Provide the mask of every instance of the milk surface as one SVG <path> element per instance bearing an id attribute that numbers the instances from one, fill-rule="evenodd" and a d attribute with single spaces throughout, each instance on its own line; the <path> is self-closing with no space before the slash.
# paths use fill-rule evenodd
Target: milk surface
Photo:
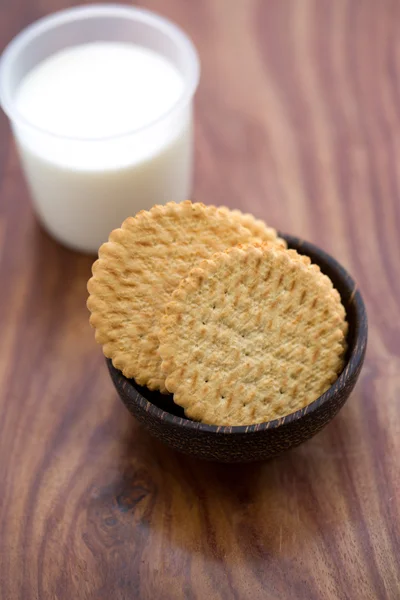
<path id="1" fill-rule="evenodd" d="M 183 78 L 174 65 L 153 51 L 139 46 L 110 42 L 99 42 L 68 48 L 46 59 L 26 75 L 19 86 L 16 96 L 17 110 L 24 119 L 34 126 L 35 130 L 20 124 L 13 127 L 33 198 L 42 221 L 49 231 L 63 242 L 80 250 L 95 252 L 113 228 L 118 227 L 125 218 L 156 203 L 185 199 L 189 193 L 191 180 L 191 107 L 174 108 L 184 92 Z"/>

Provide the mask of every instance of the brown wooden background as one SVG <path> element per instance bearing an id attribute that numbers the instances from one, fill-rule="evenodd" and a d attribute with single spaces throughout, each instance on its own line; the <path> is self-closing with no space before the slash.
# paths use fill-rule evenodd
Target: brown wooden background
<path id="1" fill-rule="evenodd" d="M 4 114 L 0 123 L 0 600 L 236 599 L 335 600 L 400 599 L 400 13 L 400 2 L 385 0 L 150 0 L 142 4 L 174 19 L 191 34 L 200 52 L 203 71 L 197 98 L 197 142 L 195 199 L 249 209 L 275 226 L 318 243 L 341 260 L 359 282 L 370 314 L 370 343 L 363 375 L 349 402 L 334 422 L 309 443 L 266 465 L 236 467 L 203 464 L 176 454 L 146 436 L 117 399 L 89 326 L 85 302 L 91 259 L 65 250 L 43 234 L 35 222 Z M 71 4 L 66 0 L 0 0 L 0 49 L 31 20 Z"/>

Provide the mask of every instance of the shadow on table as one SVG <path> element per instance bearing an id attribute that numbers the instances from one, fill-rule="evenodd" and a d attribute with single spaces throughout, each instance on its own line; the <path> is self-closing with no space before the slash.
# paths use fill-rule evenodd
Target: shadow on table
<path id="1" fill-rule="evenodd" d="M 67 248 L 55 241 L 41 226 L 32 214 L 24 235 L 20 237 L 17 252 L 12 258 L 13 267 L 20 269 L 20 275 L 29 280 L 29 286 L 27 290 L 32 314 L 36 311 L 40 314 L 49 311 L 57 302 L 63 303 L 66 297 L 74 295 L 76 304 L 85 304 L 87 295 L 86 285 L 91 273 L 91 266 L 95 258 L 94 256 L 86 255 Z"/>
<path id="2" fill-rule="evenodd" d="M 351 403 L 346 405 L 336 419 L 314 438 L 305 444 L 269 462 L 238 465 L 227 465 L 201 461 L 187 457 L 171 450 L 152 438 L 133 420 L 122 444 L 117 476 L 103 498 L 118 534 L 129 545 L 148 540 L 162 540 L 168 547 L 168 561 L 176 554 L 200 555 L 214 564 L 242 562 L 252 564 L 301 551 L 302 545 L 317 542 L 325 530 L 342 523 L 349 517 L 334 504 L 343 492 L 338 485 L 357 451 L 357 440 L 351 437 L 349 424 L 356 407 Z"/>

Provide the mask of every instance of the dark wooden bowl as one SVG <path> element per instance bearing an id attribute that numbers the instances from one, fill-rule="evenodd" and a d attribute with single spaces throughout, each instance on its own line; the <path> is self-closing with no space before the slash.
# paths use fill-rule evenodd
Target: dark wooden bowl
<path id="1" fill-rule="evenodd" d="M 314 263 L 318 264 L 323 272 L 328 275 L 339 292 L 346 311 L 349 325 L 348 340 L 348 349 L 345 367 L 338 379 L 323 395 L 306 407 L 282 418 L 265 423 L 248 426 L 211 426 L 192 421 L 185 417 L 182 409 L 173 403 L 172 396 L 164 396 L 137 385 L 134 380 L 127 379 L 107 360 L 109 371 L 113 382 L 122 400 L 128 409 L 151 434 L 176 450 L 204 459 L 225 462 L 247 462 L 268 459 L 302 443 L 316 434 L 334 417 L 350 395 L 356 382 L 363 364 L 366 349 L 368 328 L 366 311 L 362 297 L 353 280 L 339 263 L 325 252 L 312 244 L 291 236 L 283 235 L 289 247 L 309 256 Z"/>

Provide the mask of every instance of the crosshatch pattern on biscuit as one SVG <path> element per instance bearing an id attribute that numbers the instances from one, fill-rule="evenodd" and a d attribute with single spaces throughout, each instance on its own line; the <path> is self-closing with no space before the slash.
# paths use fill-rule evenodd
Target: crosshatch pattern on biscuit
<path id="1" fill-rule="evenodd" d="M 254 247 L 248 246 L 217 254 L 194 269 L 175 292 L 167 306 L 160 333 L 160 352 L 168 390 L 173 393 L 175 402 L 183 407 L 188 418 L 216 425 L 245 425 L 263 422 L 287 415 L 309 404 L 330 387 L 342 369 L 347 325 L 339 295 L 328 278 L 306 258 L 293 251 L 287 251 L 274 247 Z"/>
<path id="2" fill-rule="evenodd" d="M 99 249 L 99 258 L 93 266 L 93 275 L 88 284 L 89 297 L 87 306 L 91 312 L 90 322 L 96 331 L 96 339 L 103 347 L 104 354 L 111 359 L 115 367 L 121 370 L 126 377 L 133 378 L 141 385 L 146 385 L 151 389 L 166 392 L 165 381 L 158 352 L 159 341 L 158 336 L 159 322 L 172 292 L 195 264 L 216 252 L 238 244 L 256 242 L 253 232 L 257 232 L 262 239 L 282 245 L 275 231 L 264 224 L 237 211 L 186 201 L 179 204 L 171 202 L 163 206 L 155 206 L 149 211 L 141 211 L 136 216 L 126 219 L 122 226 L 111 233 L 108 241 Z"/>

